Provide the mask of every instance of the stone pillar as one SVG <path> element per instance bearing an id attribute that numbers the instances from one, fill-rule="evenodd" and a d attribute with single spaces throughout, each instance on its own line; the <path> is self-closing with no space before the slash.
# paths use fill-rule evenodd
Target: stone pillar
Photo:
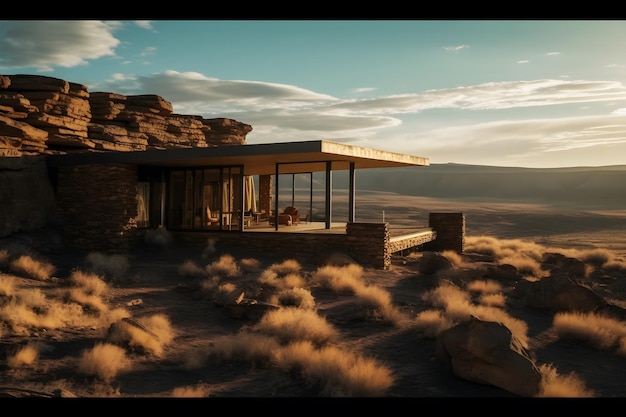
<path id="1" fill-rule="evenodd" d="M 272 175 L 259 175 L 259 211 L 267 214 L 268 215 L 272 212 Z"/>
<path id="2" fill-rule="evenodd" d="M 465 217 L 463 213 L 429 213 L 429 227 L 433 229 L 437 235 L 435 240 L 428 243 L 424 246 L 424 250 L 437 251 L 451 250 L 461 254 L 464 249 L 465 227 Z"/>
<path id="3" fill-rule="evenodd" d="M 391 264 L 391 254 L 389 246 L 390 235 L 388 223 L 384 222 L 382 223 L 347 223 L 346 228 L 348 251 L 355 260 L 361 264 L 369 265 L 387 270 Z"/>

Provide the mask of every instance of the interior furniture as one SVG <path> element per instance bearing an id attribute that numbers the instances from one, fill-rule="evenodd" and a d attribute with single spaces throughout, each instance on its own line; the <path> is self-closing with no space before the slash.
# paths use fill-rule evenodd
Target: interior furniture
<path id="1" fill-rule="evenodd" d="M 281 214 L 278 214 L 278 224 L 281 225 L 286 225 L 291 226 L 293 223 L 291 215 L 283 213 L 279 213 Z M 275 217 L 270 215 L 269 220 L 269 224 L 271 225 L 275 225 Z"/>
<path id="2" fill-rule="evenodd" d="M 297 207 L 293 206 L 289 206 L 284 209 L 284 210 L 282 214 L 286 214 L 291 216 L 291 221 L 293 225 L 297 225 L 300 221 L 300 220 Z"/>
<path id="3" fill-rule="evenodd" d="M 218 224 L 219 222 L 219 216 L 218 214 L 214 214 L 212 213 L 210 208 L 207 206 L 206 210 L 207 212 L 207 225 L 211 225 Z"/>

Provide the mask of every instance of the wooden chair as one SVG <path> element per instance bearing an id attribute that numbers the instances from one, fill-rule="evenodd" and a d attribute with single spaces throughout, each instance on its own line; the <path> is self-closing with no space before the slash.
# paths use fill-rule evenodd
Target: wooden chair
<path id="1" fill-rule="evenodd" d="M 289 206 L 284 209 L 284 210 L 282 214 L 287 214 L 291 216 L 291 220 L 293 225 L 297 225 L 300 221 L 300 217 L 299 216 L 297 207 L 293 206 Z"/>
<path id="2" fill-rule="evenodd" d="M 210 225 L 219 224 L 219 216 L 217 215 L 212 215 L 211 209 L 207 206 L 206 208 L 207 214 L 207 225 L 212 226 Z"/>

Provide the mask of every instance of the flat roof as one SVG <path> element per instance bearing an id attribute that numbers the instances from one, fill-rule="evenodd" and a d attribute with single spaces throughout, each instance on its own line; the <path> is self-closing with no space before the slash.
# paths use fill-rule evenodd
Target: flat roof
<path id="1" fill-rule="evenodd" d="M 353 162 L 356 169 L 419 166 L 430 166 L 428 158 L 350 145 L 324 140 L 307 141 L 263 144 L 224 145 L 205 147 L 159 149 L 151 149 L 143 151 L 90 151 L 48 155 L 47 162 L 49 166 L 71 166 L 110 163 L 126 163 L 150 166 L 173 167 L 189 167 L 239 165 L 244 165 L 244 175 L 270 175 L 276 173 L 276 164 L 279 164 L 279 174 L 292 173 L 325 171 L 327 162 L 331 162 L 331 170 L 348 170 Z"/>

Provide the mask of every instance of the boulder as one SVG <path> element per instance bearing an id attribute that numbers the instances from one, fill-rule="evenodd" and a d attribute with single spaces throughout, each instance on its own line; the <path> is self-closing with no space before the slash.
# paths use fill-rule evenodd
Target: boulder
<path id="1" fill-rule="evenodd" d="M 445 363 L 455 376 L 473 382 L 495 386 L 517 395 L 527 397 L 534 397 L 540 392 L 541 375 L 538 369 L 521 343 L 503 323 L 484 321 L 472 316 L 472 318 L 440 333 L 436 343 L 436 356 Z"/>

